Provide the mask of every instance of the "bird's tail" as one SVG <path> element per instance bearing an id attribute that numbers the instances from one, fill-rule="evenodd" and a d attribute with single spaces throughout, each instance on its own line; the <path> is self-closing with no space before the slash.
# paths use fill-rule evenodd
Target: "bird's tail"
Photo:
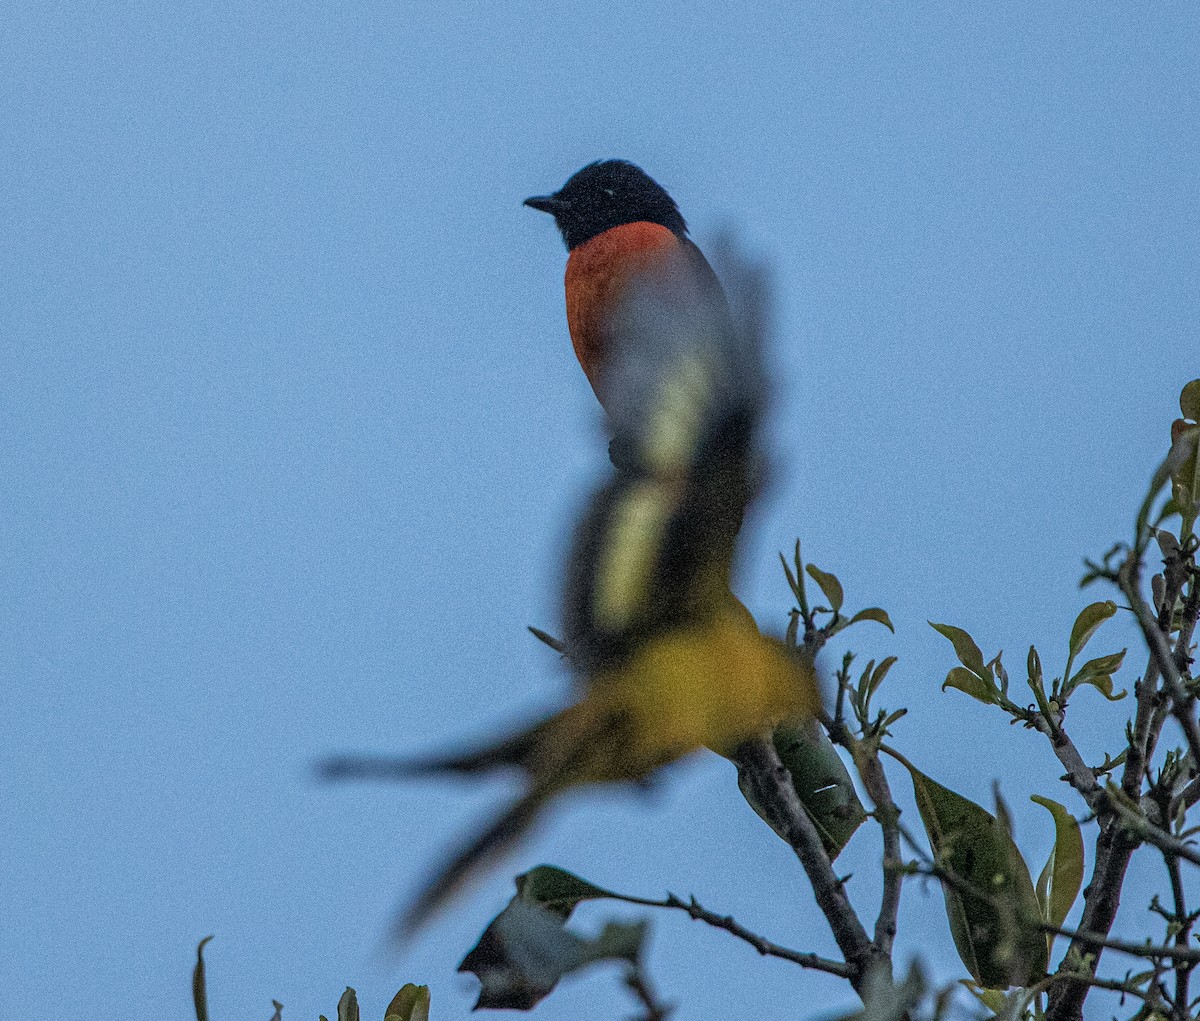
<path id="1" fill-rule="evenodd" d="M 317 764 L 318 777 L 331 781 L 390 780 L 405 780 L 420 776 L 453 773 L 468 775 L 493 771 L 507 767 L 526 769 L 538 732 L 536 727 L 516 734 L 495 744 L 470 752 L 424 758 L 411 758 L 381 755 L 341 755 L 328 757 Z"/>
<path id="2" fill-rule="evenodd" d="M 522 797 L 506 810 L 478 837 L 469 843 L 436 873 L 413 902 L 397 919 L 393 929 L 397 942 L 404 944 L 462 889 L 465 884 L 485 871 L 512 848 L 534 821 L 546 798 L 546 791 L 535 789 Z"/>

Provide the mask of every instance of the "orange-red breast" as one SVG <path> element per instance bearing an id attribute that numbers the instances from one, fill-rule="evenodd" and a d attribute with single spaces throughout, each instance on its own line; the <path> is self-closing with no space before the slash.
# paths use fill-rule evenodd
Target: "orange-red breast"
<path id="1" fill-rule="evenodd" d="M 525 205 L 552 214 L 569 251 L 565 277 L 567 319 L 574 350 L 602 406 L 609 407 L 605 368 L 614 346 L 613 319 L 632 283 L 637 282 L 665 303 L 686 310 L 691 319 L 729 320 L 729 310 L 721 284 L 701 251 L 688 237 L 686 223 L 670 195 L 641 169 L 625 160 L 606 160 L 589 164 L 575 174 L 554 194 L 526 199 Z"/>

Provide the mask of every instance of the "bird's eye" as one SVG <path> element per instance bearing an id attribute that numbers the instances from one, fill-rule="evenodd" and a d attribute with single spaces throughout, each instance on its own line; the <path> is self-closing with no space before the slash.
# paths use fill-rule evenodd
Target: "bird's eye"
<path id="1" fill-rule="evenodd" d="M 615 189 L 609 187 L 603 189 L 604 194 L 611 198 L 616 196 Z"/>

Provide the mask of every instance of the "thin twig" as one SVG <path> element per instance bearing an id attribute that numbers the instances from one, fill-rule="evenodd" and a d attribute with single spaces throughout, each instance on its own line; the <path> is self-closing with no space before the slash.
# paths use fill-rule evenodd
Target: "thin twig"
<path id="1" fill-rule="evenodd" d="M 824 958 L 814 953 L 794 950 L 774 943 L 742 925 L 730 916 L 717 913 L 705 908 L 693 896 L 685 900 L 672 893 L 668 893 L 665 899 L 644 898 L 609 892 L 610 898 L 637 905 L 683 911 L 693 919 L 729 933 L 749 944 L 762 955 L 783 959 L 809 969 L 821 971 L 843 978 L 850 978 L 853 972 L 851 966 L 846 963 Z"/>
<path id="2" fill-rule="evenodd" d="M 1095 976 L 1072 976 L 1069 972 L 1061 976 L 1055 976 L 1055 981 L 1063 981 L 1072 980 L 1083 983 L 1092 988 L 1115 992 L 1134 997 L 1152 1005 L 1162 1004 L 1161 998 L 1156 991 L 1143 991 L 1129 985 L 1125 982 L 1114 979 L 1106 979 Z"/>
<path id="3" fill-rule="evenodd" d="M 747 929 L 728 915 L 720 915 L 704 908 L 692 897 L 685 901 L 669 893 L 666 901 L 658 902 L 660 906 L 683 910 L 693 919 L 725 931 L 746 942 L 762 955 L 786 960 L 806 968 L 849 979 L 854 970 L 846 963 L 824 958 L 814 953 L 793 950 L 776 944 Z"/>
<path id="4" fill-rule="evenodd" d="M 1169 874 L 1174 904 L 1175 921 L 1178 927 L 1175 936 L 1175 945 L 1179 948 L 1186 948 L 1190 942 L 1192 926 L 1194 919 L 1188 912 L 1178 856 L 1165 854 L 1164 859 Z M 1172 1014 L 1173 1021 L 1186 1021 L 1188 1014 L 1190 977 L 1194 966 L 1187 962 L 1178 962 L 1175 968 L 1175 993 Z"/>
<path id="5" fill-rule="evenodd" d="M 1160 674 L 1157 655 L 1151 648 L 1148 663 L 1141 679 L 1135 686 L 1137 710 L 1122 783 L 1125 792 L 1133 801 L 1138 799 L 1163 725 L 1170 709 L 1170 700 L 1158 686 Z M 1169 636 L 1174 606 L 1187 576 L 1178 561 L 1164 559 L 1164 586 L 1157 619 L 1158 630 Z M 1131 568 L 1124 564 L 1112 579 L 1120 589 L 1120 571 L 1134 575 L 1134 585 L 1142 567 L 1139 562 Z"/>

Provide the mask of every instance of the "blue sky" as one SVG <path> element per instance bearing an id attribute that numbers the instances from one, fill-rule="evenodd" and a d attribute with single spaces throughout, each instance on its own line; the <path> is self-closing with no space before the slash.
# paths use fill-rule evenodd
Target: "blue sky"
<path id="1" fill-rule="evenodd" d="M 201 3 L 26 4 L 9 7 L 0 41 L 0 347 L 0 670 L 0 870 L 0 1009 L 186 1017 L 194 943 L 208 933 L 213 1017 L 268 1016 L 275 996 L 293 1019 L 331 1013 L 344 984 L 355 984 L 374 1017 L 403 980 L 431 984 L 436 1018 L 463 1017 L 474 989 L 453 967 L 509 893 L 510 875 L 547 860 L 629 893 L 687 893 L 786 944 L 829 953 L 832 945 L 795 862 L 738 797 L 729 766 L 709 755 L 682 766 L 651 796 L 582 796 L 561 806 L 509 867 L 461 901 L 399 962 L 378 953 L 389 916 L 434 860 L 506 794 L 501 787 L 438 783 L 352 789 L 313 784 L 310 763 L 333 750 L 425 751 L 485 735 L 557 703 L 567 679 L 524 625 L 555 629 L 561 558 L 573 516 L 604 468 L 599 414 L 568 346 L 560 285 L 565 254 L 549 219 L 520 205 L 599 156 L 634 159 L 673 192 L 701 244 L 724 224 L 773 265 L 778 288 L 773 483 L 747 533 L 742 593 L 765 624 L 782 627 L 788 600 L 774 554 L 800 536 L 811 559 L 842 577 L 850 606 L 884 605 L 899 633 L 856 627 L 830 653 L 899 654 L 882 699 L 913 708 L 894 741 L 939 780 L 984 803 L 1000 778 L 1035 871 L 1049 850 L 1050 822 L 1026 795 L 1055 794 L 1060 770 L 1040 740 L 939 685 L 952 657 L 925 619 L 957 622 L 1019 664 L 1030 641 L 1060 670 L 1074 613 L 1105 592 L 1078 592 L 1079 563 L 1127 535 L 1183 384 L 1198 373 L 1199 21 L 1190 5 L 556 3 Z M 820 1016 L 851 1003 L 840 983 L 771 961 L 684 918 L 656 918 L 651 974 L 683 1018 Z M 957 974 L 937 890 L 907 890 L 900 958 L 922 951 L 940 976 Z M 631 1010 L 612 973 L 598 971 L 557 991 L 539 1016 L 609 1018 Z M 1116 746 L 1127 709 L 1081 695 L 1070 720 L 1089 760 Z M 863 833 L 845 855 L 854 899 L 873 918 L 877 845 Z M 1146 896 L 1130 894 L 1122 919 L 1136 926 Z M 1109 645 L 1134 644 L 1116 622 Z"/>

